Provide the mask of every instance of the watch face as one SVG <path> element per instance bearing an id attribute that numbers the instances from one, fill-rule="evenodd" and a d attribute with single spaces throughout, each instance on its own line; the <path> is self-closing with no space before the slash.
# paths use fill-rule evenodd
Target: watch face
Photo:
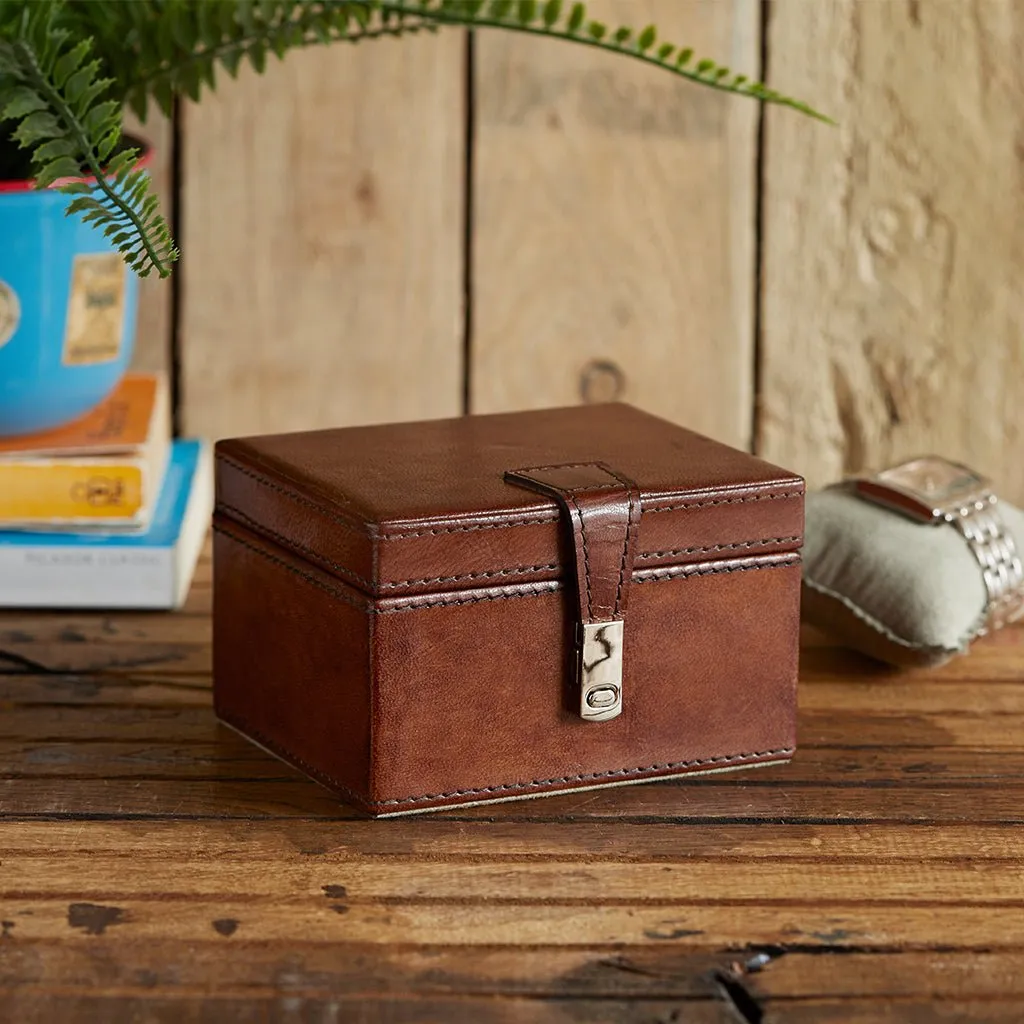
<path id="1" fill-rule="evenodd" d="M 856 481 L 857 492 L 867 499 L 889 506 L 915 518 L 927 521 L 938 521 L 956 513 L 958 509 L 990 499 L 988 480 L 964 466 L 936 456 L 924 456 L 886 470 L 869 479 Z"/>
<path id="2" fill-rule="evenodd" d="M 984 485 L 984 479 L 965 467 L 938 457 L 930 456 L 919 458 L 879 473 L 877 479 L 916 493 L 933 505 L 944 505 Z"/>

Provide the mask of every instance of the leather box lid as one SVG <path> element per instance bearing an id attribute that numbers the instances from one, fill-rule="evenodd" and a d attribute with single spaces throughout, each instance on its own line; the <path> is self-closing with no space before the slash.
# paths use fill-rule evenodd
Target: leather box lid
<path id="1" fill-rule="evenodd" d="M 482 588 L 560 578 L 573 555 L 554 499 L 508 484 L 504 473 L 524 467 L 600 462 L 633 481 L 639 488 L 642 507 L 635 570 L 796 550 L 802 542 L 804 485 L 800 476 L 621 403 L 400 424 L 316 431 L 228 440 L 217 444 L 217 514 L 240 524 L 367 593 L 383 598 L 441 590 Z"/>

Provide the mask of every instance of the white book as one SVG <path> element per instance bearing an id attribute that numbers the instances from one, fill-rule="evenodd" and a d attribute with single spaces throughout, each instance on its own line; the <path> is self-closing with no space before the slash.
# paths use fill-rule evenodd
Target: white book
<path id="1" fill-rule="evenodd" d="M 145 530 L 135 533 L 0 531 L 0 607 L 82 609 L 99 608 L 173 609 L 183 605 L 209 527 L 213 508 L 213 474 L 210 447 L 199 441 L 174 441 L 152 520 Z"/>

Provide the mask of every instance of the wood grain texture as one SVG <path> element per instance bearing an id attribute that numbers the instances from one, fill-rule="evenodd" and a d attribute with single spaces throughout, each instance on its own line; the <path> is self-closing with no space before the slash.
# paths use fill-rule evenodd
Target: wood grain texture
<path id="1" fill-rule="evenodd" d="M 140 282 L 138 320 L 135 351 L 132 362 L 132 369 L 143 372 L 171 372 L 172 324 L 172 281 L 152 274 Z M 164 215 L 170 223 L 173 216 L 175 199 L 173 133 L 171 121 L 154 108 L 143 125 L 131 112 L 126 112 L 124 130 L 148 142 L 153 151 L 150 169 L 153 188 L 160 198 Z"/>
<path id="2" fill-rule="evenodd" d="M 447 946 L 369 947 L 297 941 L 288 948 L 246 940 L 243 922 L 233 918 L 236 928 L 226 937 L 226 921 L 195 945 L 193 957 L 172 939 L 133 944 L 112 927 L 105 930 L 102 943 L 61 943 L 59 950 L 44 940 L 12 943 L 1 963 L 0 985 L 17 981 L 37 996 L 56 984 L 105 987 L 140 991 L 147 982 L 161 996 L 198 997 L 215 988 L 224 996 L 273 997 L 283 989 L 293 996 L 355 995 L 370 993 L 499 996 L 515 994 L 567 998 L 692 999 L 714 995 L 714 972 L 724 970 L 741 979 L 763 1000 L 787 1000 L 829 997 L 849 1000 L 918 997 L 925 991 L 939 998 L 1020 998 L 1024 993 L 1019 953 L 951 951 L 940 957 L 928 952 L 846 952 L 836 957 L 808 951 L 755 949 L 716 954 L 668 943 L 612 951 L 598 948 L 499 948 L 494 950 Z"/>
<path id="3" fill-rule="evenodd" d="M 1024 788 L 1000 785 L 954 789 L 941 784 L 903 788 L 893 784 L 854 788 L 824 784 L 801 785 L 782 779 L 756 784 L 735 778 L 731 784 L 694 784 L 690 786 L 624 787 L 620 798 L 603 791 L 591 799 L 562 797 L 547 799 L 535 806 L 510 803 L 493 812 L 471 808 L 458 813 L 445 811 L 443 820 L 469 822 L 489 820 L 556 824 L 567 819 L 609 823 L 660 823 L 699 827 L 715 824 L 812 824 L 824 821 L 840 827 L 902 823 L 906 825 L 1024 825 Z M 261 778 L 241 777 L 231 773 L 198 779 L 146 778 L 143 772 L 129 783 L 122 777 L 91 779 L 33 777 L 0 779 L 0 808 L 21 817 L 37 819 L 69 817 L 167 821 L 243 819 L 281 821 L 302 818 L 326 821 L 346 821 L 358 818 L 358 813 L 275 764 Z"/>
<path id="4" fill-rule="evenodd" d="M 447 812 L 418 820 L 366 821 L 295 771 L 216 723 L 211 709 L 208 615 L 200 611 L 182 615 L 0 614 L 0 1017 L 70 1021 L 435 1020 L 591 1022 L 1017 1021 L 1024 990 L 1024 754 L 1024 707 L 1017 692 L 1024 669 L 1024 628 L 1013 628 L 979 642 L 972 654 L 939 669 L 894 676 L 817 638 L 804 652 L 798 756 L 784 767 Z M 208 552 L 197 577 L 208 582 Z"/>
<path id="5" fill-rule="evenodd" d="M 1024 945 L 1024 917 L 1010 903 L 1001 908 L 987 904 L 936 905 L 854 904 L 833 900 L 814 903 L 752 904 L 724 899 L 714 904 L 603 903 L 596 899 L 585 905 L 561 901 L 498 902 L 485 899 L 450 900 L 436 899 L 365 902 L 296 891 L 283 898 L 229 893 L 164 896 L 159 885 L 146 897 L 126 895 L 100 902 L 63 893 L 55 898 L 14 892 L 3 898 L 5 919 L 14 921 L 19 940 L 87 942 L 102 929 L 119 933 L 124 939 L 198 941 L 210 937 L 213 920 L 239 920 L 239 936 L 285 943 L 300 941 L 339 942 L 384 946 L 437 944 L 439 937 L 448 937 L 444 944 L 468 946 L 593 946 L 600 947 L 676 945 L 691 949 L 742 950 L 746 946 L 786 946 L 874 950 L 941 945 L 940 937 L 955 936 L 958 949 L 1021 950 Z"/>
<path id="6" fill-rule="evenodd" d="M 348 905 L 421 900 L 582 906 L 593 902 L 596 889 L 604 906 L 689 906 L 842 903 L 848 905 L 1005 905 L 1024 901 L 1024 880 L 1019 863 L 833 863 L 824 861 L 813 871 L 804 862 L 763 863 L 756 874 L 736 873 L 727 892 L 718 891 L 721 866 L 715 857 L 682 862 L 579 862 L 569 859 L 528 862 L 477 862 L 454 856 L 443 861 L 418 863 L 412 871 L 408 862 L 382 863 L 375 856 L 351 860 L 336 870 L 314 861 L 277 863 L 274 870 L 253 875 L 244 870 L 231 871 L 221 863 L 186 855 L 161 859 L 169 878 L 160 899 L 200 900 L 217 896 L 285 901 L 301 895 L 322 896 L 325 889 L 343 884 Z M 100 903 L 150 899 L 153 863 L 126 858 L 113 878 L 102 862 L 94 870 L 77 855 L 54 854 L 5 865 L 4 887 L 21 898 L 85 900 Z"/>
<path id="7" fill-rule="evenodd" d="M 152 781 L 186 780 L 266 782 L 269 777 L 267 762 L 242 741 L 232 742 L 226 734 L 211 732 L 205 737 L 109 739 L 110 731 L 93 739 L 86 729 L 71 737 L 25 740 L 18 736 L 0 739 L 0 778 L 17 779 L 107 780 L 118 778 Z M 921 747 L 897 750 L 861 747 L 803 747 L 798 765 L 782 768 L 771 778 L 790 785 L 808 786 L 829 769 L 842 772 L 843 790 L 895 788 L 929 791 L 942 786 L 948 801 L 948 789 L 981 791 L 996 783 L 1013 787 L 1015 793 L 1024 783 L 1024 756 L 1015 751 L 944 747 L 941 764 L 922 758 Z M 137 690 L 141 704 L 149 704 L 156 688 L 145 684 Z M 295 778 L 292 769 L 279 765 L 277 779 Z M 736 779 L 727 783 L 733 786 L 757 784 Z M 972 794 L 960 792 L 959 799 L 970 800 Z M 25 726 L 27 716 L 19 716 L 20 725 Z M 910 799 L 923 800 L 920 793 Z"/>
<path id="8" fill-rule="evenodd" d="M 1019 861 L 1024 854 L 1024 836 L 1014 827 L 999 825 L 934 826 L 899 823 L 836 828 L 832 824 L 778 825 L 770 829 L 755 829 L 746 824 L 708 824 L 698 829 L 638 822 L 624 828 L 616 822 L 562 820 L 557 829 L 544 822 L 479 820 L 469 829 L 462 822 L 431 817 L 412 822 L 396 821 L 386 831 L 365 820 L 352 820 L 341 830 L 335 823 L 293 820 L 285 822 L 185 821 L 5 821 L 0 824 L 0 854 L 21 857 L 49 857 L 56 849 L 66 855 L 102 854 L 112 859 L 130 848 L 132 858 L 162 861 L 191 857 L 201 861 L 244 856 L 247 862 L 344 864 L 371 859 L 378 863 L 416 863 L 424 857 L 486 863 L 570 861 L 575 863 L 653 861 L 684 863 L 693 857 L 742 862 L 780 859 L 847 863 Z M 247 743 L 251 758 L 268 771 L 267 755 Z"/>
<path id="9" fill-rule="evenodd" d="M 763 1019 L 763 1024 L 864 1024 L 942 1024 L 950 1020 L 997 1024 L 1010 1024 L 1020 1018 L 1020 1003 L 1015 1000 L 985 1000 L 977 1001 L 945 1000 L 941 1003 L 922 1000 L 891 1000 L 855 999 L 843 1000 L 824 999 L 802 1002 L 794 1006 L 787 1005 L 770 1006 Z"/>
<path id="10" fill-rule="evenodd" d="M 1024 500 L 1024 466 L 1018 454 L 1024 428 L 1024 302 L 1019 282 L 1024 268 L 1024 162 L 1024 70 L 1019 59 L 1024 7 L 1009 0 L 948 0 L 871 3 L 848 0 L 811 4 L 796 0 L 773 3 L 769 31 L 770 77 L 775 85 L 811 98 L 840 123 L 835 130 L 773 110 L 767 113 L 764 185 L 763 344 L 760 449 L 767 457 L 805 473 L 814 485 L 931 449 L 976 466 L 993 477 L 1007 498 Z"/>
<path id="11" fill-rule="evenodd" d="M 452 415 L 460 411 L 462 388 L 462 197 L 464 170 L 464 36 L 448 31 L 433 38 L 380 41 L 354 48 L 337 45 L 293 54 L 258 77 L 248 68 L 183 113 L 183 257 L 179 270 L 184 302 L 180 335 L 185 430 L 211 437 Z"/>
<path id="12" fill-rule="evenodd" d="M 166 996 L 140 993 L 127 997 L 83 996 L 49 996 L 20 991 L 9 1005 L 17 1020 L 54 1019 L 101 1020 L 108 1024 L 134 1024 L 141 1019 L 150 1024 L 247 1024 L 255 1019 L 307 1021 L 354 1020 L 408 1024 L 425 1021 L 471 1021 L 483 1024 L 587 1024 L 598 1019 L 604 1024 L 645 1024 L 684 1021 L 688 1024 L 734 1024 L 745 1019 L 735 1011 L 707 1000 L 616 1000 L 509 998 L 460 998 L 453 996 L 406 1000 L 362 995 L 352 998 L 290 996 L 281 1000 L 286 1009 L 267 1019 L 263 1002 L 251 997 L 208 995 L 202 1004 Z M 948 1001 L 941 1009 L 928 1001 L 906 1000 L 894 1004 L 877 1000 L 822 1000 L 767 1006 L 767 1012 L 757 1019 L 767 1024 L 879 1024 L 943 1024 L 950 1020 L 988 1024 L 1018 1024 L 1020 1004 L 1014 1000 Z"/>
<path id="13" fill-rule="evenodd" d="M 424 1021 L 471 1021 L 483 1024 L 578 1024 L 599 1019 L 605 1024 L 648 1024 L 652 1020 L 670 1020 L 679 1010 L 678 1004 L 658 1001 L 611 1000 L 600 1002 L 583 999 L 571 1001 L 524 998 L 461 998 L 456 996 L 424 998 L 411 1003 L 400 999 L 360 995 L 353 998 L 321 998 L 289 997 L 281 1000 L 285 1009 L 269 1018 L 262 1016 L 266 1008 L 261 1001 L 243 996 L 235 997 L 208 996 L 204 1006 L 159 996 L 136 996 L 130 999 L 88 996 L 56 999 L 25 994 L 13 1002 L 17 1020 L 51 1019 L 55 1012 L 66 1020 L 65 1012 L 73 1014 L 75 1019 L 99 1020 L 113 1024 L 133 1024 L 140 1020 L 159 1024 L 243 1024 L 262 1019 L 302 1022 L 311 1021 L 385 1021 L 389 1024 L 411 1024 Z M 686 1006 L 686 1020 L 695 1024 L 733 1024 L 723 1007 L 705 1001 Z"/>
<path id="14" fill-rule="evenodd" d="M 586 49 L 481 31 L 477 42 L 473 220 L 471 406 L 475 413 L 621 398 L 743 448 L 749 445 L 753 383 L 754 202 L 757 106 L 671 78 L 660 71 Z M 757 75 L 760 13 L 752 0 L 594 0 L 592 14 L 613 24 L 657 24 L 663 37 Z"/>

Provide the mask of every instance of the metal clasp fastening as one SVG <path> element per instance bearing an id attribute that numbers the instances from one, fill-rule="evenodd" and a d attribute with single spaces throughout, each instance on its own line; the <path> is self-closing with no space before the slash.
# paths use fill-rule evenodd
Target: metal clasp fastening
<path id="1" fill-rule="evenodd" d="M 587 721 L 605 721 L 616 717 L 622 712 L 622 669 L 623 623 L 620 619 L 605 622 L 581 623 L 581 636 L 578 660 L 578 676 L 580 687 L 580 716 Z"/>
<path id="2" fill-rule="evenodd" d="M 584 721 L 599 722 L 616 718 L 623 712 L 622 667 L 623 632 L 641 515 L 641 495 L 637 483 L 600 462 L 573 462 L 505 471 L 506 482 L 553 497 L 559 503 L 572 540 L 574 561 L 566 567 L 566 577 L 574 583 L 575 601 L 570 605 L 576 617 L 577 664 L 576 679 L 580 693 L 580 714 Z"/>

